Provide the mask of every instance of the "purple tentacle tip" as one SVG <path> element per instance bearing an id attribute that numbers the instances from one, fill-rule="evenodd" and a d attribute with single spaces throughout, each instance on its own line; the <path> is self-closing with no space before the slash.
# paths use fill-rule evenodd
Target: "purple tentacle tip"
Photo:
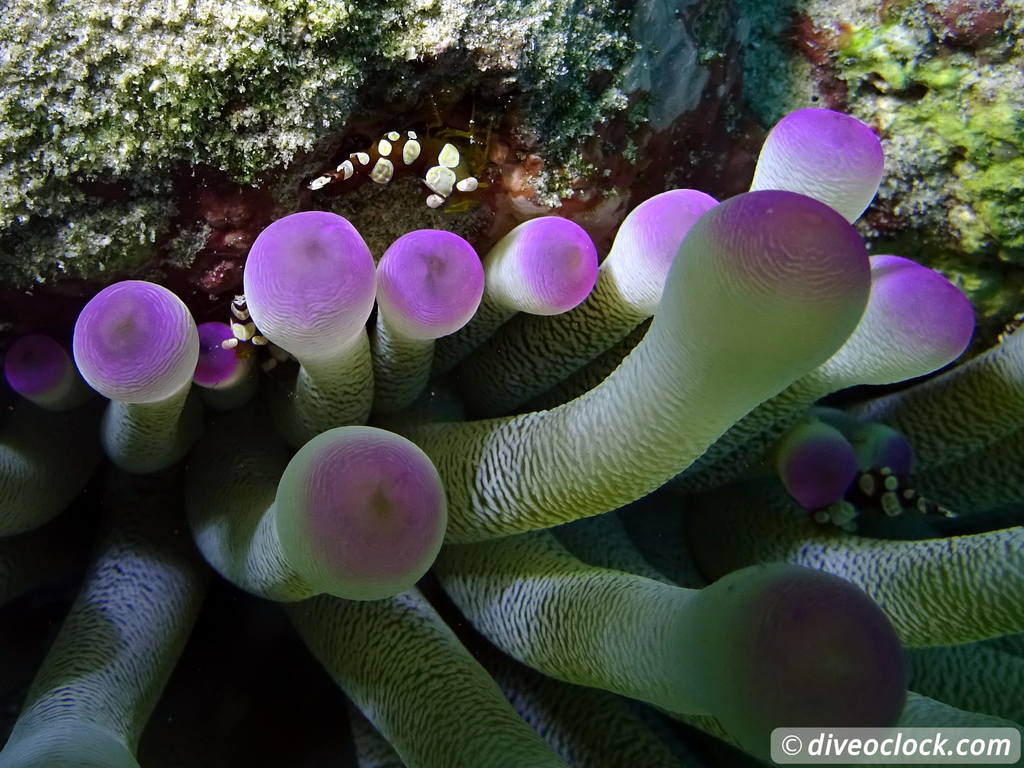
<path id="1" fill-rule="evenodd" d="M 677 189 L 656 195 L 641 203 L 628 214 L 619 228 L 610 252 L 602 267 L 614 281 L 624 299 L 646 313 L 653 314 L 659 304 L 668 272 L 686 235 L 701 216 L 719 202 L 712 197 L 694 189 Z"/>
<path id="2" fill-rule="evenodd" d="M 879 423 L 869 423 L 856 426 L 848 435 L 857 455 L 859 468 L 863 470 L 889 468 L 896 475 L 907 475 L 911 472 L 913 460 L 913 449 L 906 437 L 895 429 Z"/>
<path id="3" fill-rule="evenodd" d="M 773 127 L 760 153 L 752 189 L 784 189 L 809 195 L 826 203 L 842 214 L 849 221 L 853 221 L 863 213 L 876 192 L 884 170 L 883 150 L 880 141 L 870 127 L 851 116 L 825 109 L 807 108 L 789 113 Z"/>
<path id="4" fill-rule="evenodd" d="M 130 403 L 160 402 L 178 392 L 191 381 L 199 355 L 199 340 L 195 324 L 187 308 L 179 298 L 162 286 L 142 281 L 123 281 L 105 288 L 86 305 L 79 316 L 74 331 L 73 352 L 76 364 L 88 384 L 107 398 Z"/>
<path id="5" fill-rule="evenodd" d="M 334 585 L 328 592 L 351 599 L 378 599 L 409 589 L 430 567 L 440 548 L 446 528 L 447 508 L 443 484 L 433 464 L 418 447 L 396 434 L 372 427 L 341 427 L 324 432 L 303 446 L 289 465 L 279 485 L 276 501 L 279 534 L 286 550 L 305 562 L 319 583 Z"/>
<path id="6" fill-rule="evenodd" d="M 375 301 L 375 266 L 368 247 L 353 226 L 339 215 L 319 211 L 308 211 L 289 215 L 270 224 L 253 242 L 244 270 L 244 291 L 251 316 L 263 335 L 298 358 L 329 358 L 361 331 Z"/>
<path id="7" fill-rule="evenodd" d="M 895 335 L 892 352 L 897 355 L 902 351 L 913 357 L 927 360 L 932 369 L 940 367 L 959 357 L 969 343 L 975 327 L 974 313 L 969 301 L 959 289 L 938 272 L 901 257 L 890 255 L 871 256 L 872 275 L 872 303 L 879 301 L 885 308 L 885 315 L 894 318 L 890 325 Z"/>
<path id="8" fill-rule="evenodd" d="M 479 258 L 471 245 L 460 236 L 441 230 L 417 230 L 398 238 L 388 249 L 380 260 L 377 275 L 377 296 L 379 308 L 389 323 L 405 336 L 420 339 L 433 339 L 453 333 L 466 324 L 477 310 L 484 290 L 484 270 Z"/>
<path id="9" fill-rule="evenodd" d="M 514 238 L 514 248 L 517 253 L 519 286 L 507 289 L 530 297 L 526 304 L 532 314 L 549 315 L 559 314 L 574 308 L 588 296 L 597 281 L 598 259 L 596 248 L 590 237 L 580 226 L 569 220 L 558 216 L 547 216 L 524 222 L 506 237 Z M 488 271 L 489 285 L 493 275 Z"/>
<path id="10" fill-rule="evenodd" d="M 723 251 L 736 253 L 734 275 L 779 295 L 791 296 L 803 305 L 815 299 L 829 305 L 841 297 L 866 292 L 870 282 L 870 271 L 865 244 L 857 231 L 832 209 L 813 198 L 782 190 L 763 190 L 741 194 L 709 210 L 693 228 L 710 234 Z M 735 247 L 736 242 L 748 244 L 742 250 Z M 834 275 L 839 279 L 825 280 L 826 275 Z M 858 312 L 864 305 L 859 302 Z"/>
<path id="11" fill-rule="evenodd" d="M 70 357 L 60 344 L 46 334 L 30 334 L 17 339 L 8 350 L 4 362 L 4 374 L 11 389 L 30 400 L 44 396 L 67 385 L 69 378 L 76 376 Z"/>
<path id="12" fill-rule="evenodd" d="M 766 751 L 770 730 L 783 724 L 833 727 L 855 723 L 862 726 L 885 727 L 895 723 L 905 701 L 907 672 L 900 642 L 890 622 L 875 602 L 857 586 L 828 573 L 782 565 L 757 566 L 762 573 L 759 588 L 739 593 L 747 605 L 736 605 L 738 621 L 727 625 L 734 638 L 730 644 L 722 643 L 730 652 L 726 660 L 732 679 L 718 694 L 724 699 L 723 724 L 750 749 Z M 738 582 L 749 570 L 745 569 L 720 579 L 719 586 Z M 720 602 L 740 600 L 718 593 Z"/>
<path id="13" fill-rule="evenodd" d="M 587 233 L 575 223 L 560 217 L 544 217 L 542 226 L 537 227 L 537 248 L 533 253 L 527 276 L 528 281 L 542 302 L 551 308 L 552 313 L 561 313 L 575 307 L 587 297 L 596 283 L 598 267 L 598 259 L 595 245 Z"/>
<path id="14" fill-rule="evenodd" d="M 809 161 L 821 163 L 823 168 L 827 168 L 828 163 L 839 160 L 851 166 L 862 168 L 866 173 L 881 174 L 884 162 L 882 147 L 875 133 L 868 125 L 849 115 L 831 110 L 818 108 L 805 108 L 791 112 L 781 119 L 772 132 L 777 133 L 776 140 L 796 143 L 801 141 Z"/>
<path id="15" fill-rule="evenodd" d="M 840 431 L 826 424 L 814 421 L 797 426 L 782 440 L 776 454 L 776 470 L 787 492 L 805 509 L 814 510 L 825 507 L 841 499 L 856 477 L 858 470 L 857 456 L 852 445 Z"/>
<path id="16" fill-rule="evenodd" d="M 641 203 L 628 214 L 620 226 L 611 253 L 617 251 L 616 246 L 628 248 L 635 251 L 649 269 L 658 270 L 663 280 L 684 238 L 696 221 L 708 210 L 719 203 L 716 199 L 700 191 L 691 189 L 675 189 L 656 195 Z M 620 243 L 620 239 L 629 241 Z"/>
<path id="17" fill-rule="evenodd" d="M 249 371 L 252 365 L 241 355 L 248 353 L 240 351 L 239 345 L 227 350 L 223 347 L 222 342 L 235 338 L 229 324 L 217 321 L 213 321 L 198 325 L 200 345 L 199 357 L 193 378 L 195 383 L 208 388 L 225 388 L 239 382 Z"/>

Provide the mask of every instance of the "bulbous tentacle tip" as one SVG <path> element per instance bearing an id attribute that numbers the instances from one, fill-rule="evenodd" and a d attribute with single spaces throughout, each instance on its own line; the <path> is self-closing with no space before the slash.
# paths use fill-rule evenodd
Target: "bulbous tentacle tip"
<path id="1" fill-rule="evenodd" d="M 193 318 L 184 303 L 166 288 L 153 283 L 132 280 L 116 283 L 100 291 L 82 310 L 75 325 L 73 347 L 75 362 L 87 383 L 107 398 L 130 403 L 146 403 L 164 400 L 182 389 L 192 379 L 199 356 L 199 338 Z"/>
<path id="2" fill-rule="evenodd" d="M 201 324 L 197 327 L 200 343 L 200 352 L 193 379 L 196 384 L 213 389 L 220 389 L 230 387 L 240 381 L 251 371 L 254 359 L 252 350 L 247 345 L 226 347 L 223 342 L 237 339 L 228 323 L 216 321 Z"/>
<path id="3" fill-rule="evenodd" d="M 883 149 L 877 136 L 871 127 L 851 115 L 829 109 L 810 107 L 792 111 L 783 117 L 772 129 L 772 141 L 791 142 L 793 149 L 800 149 L 799 142 L 803 142 L 805 152 L 823 152 L 822 160 L 835 160 L 837 156 L 862 163 L 865 170 L 880 173 L 884 162 Z"/>
<path id="4" fill-rule="evenodd" d="M 829 205 L 851 222 L 857 219 L 867 207 L 877 191 L 884 169 L 883 149 L 878 138 L 870 127 L 850 115 L 819 108 L 806 108 L 789 113 L 772 128 L 760 152 L 751 190 L 778 189 L 803 193 Z"/>
<path id="5" fill-rule="evenodd" d="M 788 432 L 774 449 L 774 462 L 776 471 L 786 490 L 802 507 L 808 510 L 816 510 L 834 503 L 842 499 L 857 475 L 858 467 L 857 457 L 853 446 L 838 429 L 816 420 L 800 423 Z"/>
<path id="6" fill-rule="evenodd" d="M 3 365 L 5 378 L 13 391 L 32 401 L 45 400 L 47 396 L 67 386 L 77 375 L 69 355 L 61 345 L 51 337 L 44 334 L 29 334 L 19 338 L 8 348 Z"/>
<path id="7" fill-rule="evenodd" d="M 850 431 L 848 435 L 857 457 L 858 467 L 863 470 L 887 467 L 896 475 L 905 477 L 911 473 L 913 465 L 913 452 L 911 444 L 904 435 L 891 427 L 878 423 L 865 423 Z"/>
<path id="8" fill-rule="evenodd" d="M 891 344 L 893 353 L 900 352 L 904 357 L 917 362 L 924 374 L 943 366 L 959 357 L 968 346 L 975 328 L 974 311 L 964 293 L 940 273 L 908 259 L 892 255 L 875 255 L 870 258 L 872 273 L 872 303 L 878 302 L 883 315 L 890 321 L 886 323 L 894 337 Z"/>
<path id="9" fill-rule="evenodd" d="M 841 578 L 815 570 L 784 564 L 747 567 L 726 576 L 702 592 L 701 599 L 707 599 L 708 621 L 714 621 L 714 643 L 709 643 L 706 664 L 729 671 L 715 693 L 715 714 L 732 735 L 755 754 L 767 754 L 771 729 L 778 727 L 881 727 L 895 724 L 905 703 L 907 680 L 904 655 L 896 634 L 884 613 L 862 590 Z"/>
<path id="10" fill-rule="evenodd" d="M 675 189 L 656 195 L 642 202 L 628 214 L 619 227 L 611 249 L 601 268 L 612 275 L 624 300 L 648 314 L 653 314 L 659 304 L 667 274 L 686 235 L 699 218 L 708 210 L 719 203 L 716 199 L 700 191 L 691 189 Z"/>
<path id="11" fill-rule="evenodd" d="M 865 244 L 854 228 L 827 205 L 805 195 L 779 190 L 766 190 L 740 194 L 709 210 L 694 226 L 683 245 L 683 253 L 692 254 L 696 247 L 709 246 L 715 249 L 711 256 L 736 279 L 755 289 L 795 301 L 833 304 L 844 299 L 861 312 L 870 286 L 870 268 Z"/>
<path id="12" fill-rule="evenodd" d="M 689 231 L 671 268 L 652 329 L 665 328 L 673 338 L 693 335 L 694 328 L 714 328 L 706 339 L 720 350 L 721 363 L 737 370 L 800 370 L 799 376 L 825 361 L 845 342 L 861 318 L 869 294 L 871 277 L 866 246 L 854 228 L 830 207 L 804 195 L 777 189 L 740 194 L 709 209 Z"/>
<path id="13" fill-rule="evenodd" d="M 263 336 L 298 358 L 330 358 L 362 329 L 372 309 L 375 297 L 375 265 L 370 251 L 356 229 L 343 217 L 323 211 L 307 211 L 293 214 L 274 221 L 257 236 L 248 255 L 243 276 L 244 293 L 251 317 Z"/>
<path id="14" fill-rule="evenodd" d="M 420 339 L 433 339 L 454 333 L 471 319 L 480 303 L 484 288 L 484 271 L 480 260 L 472 246 L 460 236 L 441 230 L 416 230 L 400 237 L 387 250 L 377 266 L 377 296 L 379 311 L 385 314 L 388 324 L 406 337 Z"/>
<path id="15" fill-rule="evenodd" d="M 566 312 L 578 305 L 589 295 L 597 280 L 598 262 L 596 247 L 587 233 L 576 223 L 558 216 L 547 216 L 529 220 L 519 225 L 503 238 L 485 258 L 487 292 L 499 297 L 515 296 L 514 304 L 522 311 L 540 315 L 552 315 Z"/>
<path id="16" fill-rule="evenodd" d="M 911 473 L 913 465 L 913 448 L 905 435 L 892 427 L 876 422 L 865 422 L 844 411 L 829 407 L 817 406 L 811 410 L 815 418 L 839 430 L 851 444 L 856 456 L 858 469 L 862 471 L 887 467 L 896 475 L 905 476 Z"/>
<path id="17" fill-rule="evenodd" d="M 407 439 L 379 428 L 354 426 L 327 430 L 304 445 L 290 462 L 279 483 L 275 504 L 278 532 L 285 554 L 307 581 L 324 592 L 349 599 L 381 599 L 411 588 L 433 563 L 443 541 L 447 522 L 446 498 L 440 477 L 427 455 Z"/>

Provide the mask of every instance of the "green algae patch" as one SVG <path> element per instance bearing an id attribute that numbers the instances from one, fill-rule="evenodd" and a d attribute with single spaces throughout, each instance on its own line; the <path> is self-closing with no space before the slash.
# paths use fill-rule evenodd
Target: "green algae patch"
<path id="1" fill-rule="evenodd" d="M 1024 263 L 1024 215 L 1020 205 L 1024 188 L 1024 77 L 1016 66 L 1002 62 L 984 64 L 964 52 L 937 48 L 929 30 L 896 23 L 852 30 L 840 51 L 838 65 L 852 89 L 869 89 L 880 94 L 873 100 L 874 114 L 886 137 L 901 137 L 895 146 L 927 160 L 918 167 L 933 172 L 933 179 L 904 180 L 924 186 L 949 175 L 953 181 L 936 190 L 935 209 L 949 211 L 942 225 L 958 240 L 965 251 L 994 253 L 1000 260 Z"/>

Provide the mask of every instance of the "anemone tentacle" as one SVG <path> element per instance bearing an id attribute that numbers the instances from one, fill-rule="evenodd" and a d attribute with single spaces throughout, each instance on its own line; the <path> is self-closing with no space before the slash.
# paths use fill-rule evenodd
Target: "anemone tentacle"
<path id="1" fill-rule="evenodd" d="M 373 307 L 375 292 L 375 266 L 370 251 L 356 229 L 343 217 L 322 211 L 305 211 L 276 220 L 259 234 L 251 247 L 243 277 L 246 302 L 253 321 L 267 339 L 295 357 L 301 363 L 297 376 L 272 392 L 272 410 L 277 427 L 293 447 L 298 447 L 314 436 L 333 427 L 364 423 L 369 414 L 373 397 L 372 366 L 368 339 L 364 325 Z"/>
<path id="2" fill-rule="evenodd" d="M 423 390 L 429 378 L 436 339 L 455 333 L 469 321 L 479 306 L 484 291 L 484 272 L 474 248 L 462 238 L 449 232 L 437 230 L 418 230 L 400 237 L 385 252 L 377 267 L 377 291 L 378 313 L 372 341 L 374 382 L 373 410 L 377 413 L 395 412 L 409 406 Z"/>
<path id="3" fill-rule="evenodd" d="M 538 768 L 568 768 L 515 713 L 494 682 L 468 652 L 424 598 L 415 589 L 385 600 L 356 602 L 321 596 L 288 606 L 290 618 L 314 656 L 393 747 L 408 768 L 512 768 L 529 765 Z"/>
<path id="4" fill-rule="evenodd" d="M 582 768 L 619 768 L 623 766 L 643 766 L 647 768 L 679 768 L 698 765 L 696 759 L 682 748 L 682 744 L 670 734 L 657 732 L 630 706 L 632 702 L 609 693 L 561 682 L 542 675 L 493 649 L 482 658 L 482 664 L 498 685 L 515 710 L 570 766 Z"/>
<path id="5" fill-rule="evenodd" d="M 188 537 L 171 514 L 175 498 L 169 487 L 173 479 L 142 480 L 112 471 L 108 488 L 109 530 L 100 544 L 79 594 L 35 678 L 9 740 L 0 755 L 2 768 L 82 768 L 137 768 L 134 754 L 142 731 L 183 648 L 203 600 L 209 573 Z"/>
<path id="6" fill-rule="evenodd" d="M 960 709 L 922 694 L 911 692 L 908 696 L 906 705 L 897 725 L 901 727 L 934 727 L 938 723 L 945 727 L 1012 727 L 1024 733 L 1024 728 L 1021 724 L 988 714 Z"/>
<path id="7" fill-rule="evenodd" d="M 913 650 L 908 655 L 911 685 L 918 692 L 961 709 L 985 713 L 1024 724 L 1024 699 L 1020 696 L 1024 686 L 1024 659 L 981 643 Z"/>
<path id="8" fill-rule="evenodd" d="M 749 484 L 698 497 L 687 511 L 691 551 L 711 578 L 754 563 L 784 561 L 813 568 L 845 578 L 866 591 L 890 618 L 903 643 L 910 647 L 939 646 L 972 642 L 1024 630 L 1024 606 L 1018 597 L 1024 589 L 1024 526 L 969 535 L 913 541 L 892 541 L 866 538 L 824 528 L 815 523 L 778 488 L 768 484 Z"/>
<path id="9" fill-rule="evenodd" d="M 853 447 L 844 434 L 834 427 L 812 417 L 801 422 L 788 432 L 771 451 L 770 457 L 777 475 L 788 493 L 805 509 L 814 510 L 828 506 L 842 499 L 858 473 L 857 456 Z"/>
<path id="10" fill-rule="evenodd" d="M 407 589 L 428 569 L 442 542 L 446 517 L 445 500 L 436 471 L 420 450 L 396 434 L 369 427 L 341 427 L 319 434 L 291 458 L 285 444 L 259 425 L 251 409 L 227 413 L 219 428 L 202 440 L 194 451 L 186 479 L 186 512 L 199 548 L 210 564 L 234 585 L 259 596 L 280 601 L 294 601 L 325 593 L 356 600 L 383 598 Z"/>
<path id="11" fill-rule="evenodd" d="M 28 402 L 19 402 L 10 411 L 5 422 L 0 427 L 0 536 L 9 536 L 37 528 L 57 516 L 85 486 L 101 460 L 99 428 L 102 405 L 96 400 L 72 410 L 58 413 L 44 410 Z"/>
<path id="12" fill-rule="evenodd" d="M 772 723 L 873 721 L 881 725 L 896 721 L 904 696 L 902 651 L 887 619 L 862 591 L 840 579 L 807 569 L 781 565 L 744 569 L 702 590 L 688 590 L 629 574 L 585 565 L 560 546 L 549 532 L 541 531 L 491 541 L 445 547 L 436 568 L 444 589 L 476 629 L 510 655 L 551 677 L 618 693 L 676 711 L 715 715 L 748 748 L 763 755 Z M 826 640 L 843 648 L 822 656 L 814 654 Z M 830 709 L 800 710 L 811 700 L 829 703 Z M 747 671 L 743 659 L 756 666 Z"/>
<path id="13" fill-rule="evenodd" d="M 107 456 L 123 470 L 141 474 L 158 471 L 180 461 L 202 430 L 201 405 L 191 393 L 192 378 L 198 361 L 200 343 L 195 323 L 186 305 L 169 290 L 152 282 L 129 280 L 110 285 L 90 300 L 76 320 L 73 347 L 75 362 L 87 384 L 111 401 L 104 414 L 100 438 Z"/>
<path id="14" fill-rule="evenodd" d="M 9 347 L 4 358 L 4 375 L 11 389 L 37 406 L 48 410 L 61 411 L 78 407 L 95 395 L 81 378 L 64 348 L 51 337 L 44 334 L 29 334 L 18 339 Z"/>
<path id="15" fill-rule="evenodd" d="M 960 709 L 911 690 L 907 694 L 905 705 L 896 723 L 897 728 L 930 728 L 941 727 L 1014 728 L 1024 734 L 1024 727 L 1017 723 L 988 714 Z M 664 712 L 670 717 L 740 749 L 743 747 L 728 734 L 718 721 L 709 716 Z M 882 768 L 898 768 L 906 763 L 874 763 Z"/>
<path id="16" fill-rule="evenodd" d="M 582 302 L 594 287 L 598 270 L 597 252 L 592 240 L 578 224 L 558 216 L 547 216 L 529 220 L 519 225 L 503 237 L 484 257 L 485 290 L 476 315 L 457 332 L 437 341 L 431 374 L 436 376 L 450 371 L 483 343 L 503 324 L 520 312 L 541 315 L 555 315 L 568 311 Z"/>
<path id="17" fill-rule="evenodd" d="M 216 410 L 228 410 L 243 406 L 255 395 L 259 381 L 255 374 L 255 357 L 249 349 L 236 346 L 225 349 L 223 342 L 236 338 L 230 326 L 226 323 L 214 321 L 200 324 L 197 328 L 200 341 L 199 357 L 193 379 L 199 394 L 205 405 Z"/>
<path id="18" fill-rule="evenodd" d="M 911 485 L 927 497 L 938 500 L 958 514 L 978 514 L 1006 508 L 1018 508 L 1024 501 L 1024 427 L 956 461 L 934 467 L 928 471 L 914 471 L 910 478 Z"/>
<path id="19" fill-rule="evenodd" d="M 696 491 L 716 487 L 738 477 L 795 423 L 814 402 L 828 394 L 852 386 L 890 384 L 930 373 L 955 360 L 965 350 L 974 329 L 973 310 L 963 293 L 937 272 L 895 255 L 875 255 L 870 258 L 872 278 L 871 293 L 862 318 L 845 343 L 828 360 L 775 397 L 760 405 L 727 431 L 691 468 L 675 481 L 681 490 Z"/>
<path id="20" fill-rule="evenodd" d="M 906 390 L 882 396 L 851 408 L 851 412 L 862 420 L 883 422 L 904 433 L 914 447 L 917 469 L 922 472 L 955 462 L 1024 426 L 1024 332 L 1016 331 L 1004 337 L 1003 341 L 974 358 L 931 379 Z"/>
<path id="21" fill-rule="evenodd" d="M 876 194 L 882 178 L 884 161 L 881 143 L 870 127 L 849 115 L 825 109 L 810 108 L 797 110 L 788 114 L 773 127 L 760 150 L 751 189 L 781 189 L 805 194 L 826 203 L 852 222 L 859 218 Z"/>
<path id="22" fill-rule="evenodd" d="M 75 369 L 54 339 L 23 333 L 21 310 L 0 325 L 7 386 L 0 380 L 0 603 L 74 569 L 98 500 L 112 526 L 0 759 L 0 768 L 135 768 L 139 733 L 187 636 L 209 569 L 181 536 L 187 529 L 233 600 L 277 599 L 253 617 L 287 619 L 358 709 L 351 718 L 361 768 L 484 768 L 718 765 L 733 746 L 763 763 L 772 726 L 1020 726 L 1024 677 L 1024 438 L 1024 331 L 1007 328 L 998 347 L 948 372 L 895 391 L 893 385 L 952 364 L 970 340 L 974 315 L 964 295 L 940 274 L 896 256 L 872 256 L 852 223 L 872 200 L 883 168 L 875 130 L 846 115 L 816 108 L 787 115 L 764 142 L 751 190 L 720 203 L 692 189 L 649 198 L 626 217 L 602 266 L 592 239 L 569 215 L 603 236 L 629 195 L 589 196 L 511 230 L 481 261 L 467 241 L 440 230 L 420 230 L 396 239 L 377 266 L 360 232 L 309 193 L 366 175 L 383 185 L 395 163 L 426 162 L 447 185 L 471 156 L 501 164 L 519 149 L 469 141 L 469 152 L 443 138 L 393 131 L 305 185 L 298 213 L 278 218 L 254 238 L 227 324 L 196 324 L 182 300 L 152 282 L 111 284 L 86 305 L 75 327 L 74 355 L 84 381 L 113 401 L 75 407 Z M 194 212 L 217 231 L 187 273 L 169 276 L 200 315 L 230 286 L 250 237 L 285 205 L 295 169 L 284 168 L 278 184 L 233 195 L 200 181 Z M 527 191 L 533 158 L 460 185 L 496 206 L 471 224 L 483 243 L 539 208 L 503 199 Z M 117 465 L 151 477 L 116 474 L 103 501 L 88 483 L 103 448 Z M 712 735 L 692 756 L 662 714 Z M 20 615 L 66 589 L 60 583 L 7 607 Z M 60 321 L 60 300 L 32 299 L 45 327 Z M 881 384 L 896 394 L 838 393 L 826 408 L 819 399 L 849 386 Z M 177 495 L 171 466 L 191 450 Z M 200 424 L 200 402 L 219 412 Z M 344 723 L 328 747 L 343 747 Z M 889 225 L 874 215 L 861 228 Z"/>
<path id="23" fill-rule="evenodd" d="M 862 422 L 854 417 L 849 412 L 834 408 L 818 406 L 811 410 L 814 417 L 840 430 L 850 442 L 856 455 L 858 468 L 864 470 L 874 468 L 889 467 L 896 475 L 908 475 L 912 472 L 914 463 L 914 451 L 906 436 L 886 425 L 875 422 Z"/>
<path id="24" fill-rule="evenodd" d="M 202 430 L 202 406 L 197 394 L 185 386 L 175 395 L 160 403 L 126 403 L 112 400 L 103 415 L 101 430 L 101 438 L 107 456 L 124 470 L 138 474 L 145 474 L 169 467 L 184 457 Z"/>
<path id="25" fill-rule="evenodd" d="M 647 561 L 634 545 L 619 517 L 614 513 L 607 513 L 555 527 L 550 531 L 561 545 L 575 557 L 588 565 L 631 573 L 656 581 L 672 583 L 670 579 Z"/>
<path id="26" fill-rule="evenodd" d="M 692 228 L 670 272 L 658 312 L 645 338 L 610 377 L 588 394 L 551 411 L 467 423 L 413 426 L 406 433 L 431 456 L 444 479 L 451 506 L 449 541 L 466 541 L 544 527 L 608 511 L 642 496 L 684 469 L 742 415 L 830 357 L 858 323 L 867 297 L 870 274 L 863 243 L 854 230 L 831 209 L 807 197 L 785 192 L 756 192 L 738 196 L 709 210 Z"/>
<path id="27" fill-rule="evenodd" d="M 405 764 L 397 754 L 392 746 L 357 708 L 349 704 L 347 707 L 352 738 L 356 755 L 356 768 L 406 768 Z"/>
<path id="28" fill-rule="evenodd" d="M 521 410 L 528 412 L 553 409 L 578 397 L 597 386 L 615 370 L 632 350 L 643 338 L 650 326 L 651 321 L 649 317 L 638 325 L 618 342 L 554 386 L 527 401 Z"/>
<path id="29" fill-rule="evenodd" d="M 1024 657 L 1024 634 L 1019 633 L 1007 635 L 987 641 L 986 645 L 1001 651 L 1012 654 L 1019 657 Z"/>
<path id="30" fill-rule="evenodd" d="M 559 315 L 544 316 L 520 314 L 504 325 L 457 369 L 467 405 L 473 413 L 483 418 L 511 413 L 532 397 L 545 391 L 608 349 L 654 313 L 660 301 L 665 278 L 687 232 L 703 213 L 718 203 L 715 199 L 697 190 L 681 189 L 658 194 L 633 209 L 621 223 L 607 258 L 602 262 L 593 291 L 576 307 Z"/>

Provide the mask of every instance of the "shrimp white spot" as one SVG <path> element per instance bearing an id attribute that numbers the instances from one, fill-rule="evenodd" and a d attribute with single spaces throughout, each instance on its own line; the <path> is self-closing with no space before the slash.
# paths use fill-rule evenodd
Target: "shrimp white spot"
<path id="1" fill-rule="evenodd" d="M 479 184 L 477 179 L 471 176 L 457 182 L 456 187 L 459 191 L 466 192 L 473 192 L 478 188 Z"/>
<path id="2" fill-rule="evenodd" d="M 386 134 L 386 138 L 392 142 L 397 142 L 401 137 L 400 133 L 396 131 L 391 131 Z"/>
<path id="3" fill-rule="evenodd" d="M 343 173 L 343 179 L 346 180 L 350 178 L 354 173 L 354 166 L 351 160 L 346 160 L 337 167 L 337 172 Z"/>
<path id="4" fill-rule="evenodd" d="M 439 195 L 435 194 L 431 194 L 426 198 L 426 202 L 427 206 L 433 209 L 440 207 L 444 202 L 445 198 Z"/>
<path id="5" fill-rule="evenodd" d="M 456 175 L 451 169 L 438 165 L 430 168 L 427 172 L 424 179 L 426 186 L 433 192 L 445 197 L 451 194 L 454 185 L 456 181 Z"/>
<path id="6" fill-rule="evenodd" d="M 403 162 L 407 165 L 411 165 L 419 157 L 421 150 L 421 145 L 414 139 L 410 139 L 405 144 L 403 148 Z"/>
<path id="7" fill-rule="evenodd" d="M 331 182 L 332 178 L 330 175 L 323 175 L 318 177 L 309 183 L 307 187 L 310 190 L 315 191 L 325 186 Z"/>
<path id="8" fill-rule="evenodd" d="M 369 155 L 365 152 L 358 152 L 353 155 L 361 165 L 367 165 L 369 162 Z"/>
<path id="9" fill-rule="evenodd" d="M 417 134 L 413 131 L 407 131 L 407 135 L 409 139 L 413 139 L 414 140 L 418 138 Z"/>
<path id="10" fill-rule="evenodd" d="M 394 167 L 392 162 L 386 158 L 380 157 L 377 161 L 370 173 L 370 179 L 374 182 L 380 184 L 387 184 L 391 179 L 394 172 Z"/>
<path id="11" fill-rule="evenodd" d="M 385 157 L 389 155 L 392 149 L 392 143 L 386 139 L 381 139 L 378 143 L 377 147 L 377 151 L 380 156 Z"/>
<path id="12" fill-rule="evenodd" d="M 256 328 L 255 323 L 251 322 L 240 323 L 232 322 L 230 326 L 233 336 L 239 341 L 250 341 L 256 334 Z"/>
<path id="13" fill-rule="evenodd" d="M 458 149 L 451 143 L 446 143 L 442 148 L 438 155 L 438 163 L 442 166 L 449 168 L 455 168 L 460 163 L 460 154 Z"/>

